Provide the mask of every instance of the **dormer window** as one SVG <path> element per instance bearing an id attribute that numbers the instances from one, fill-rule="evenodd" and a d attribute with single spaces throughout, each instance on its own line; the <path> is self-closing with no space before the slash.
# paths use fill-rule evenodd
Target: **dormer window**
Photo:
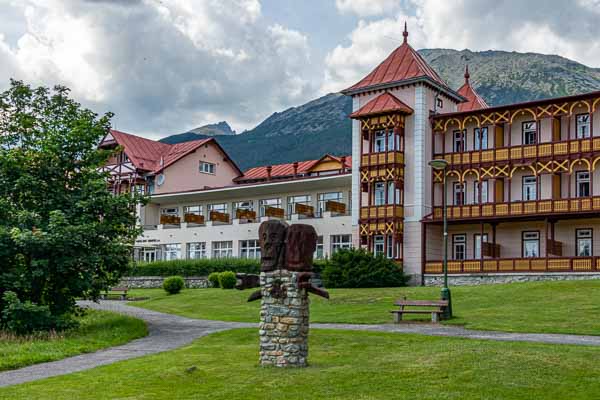
<path id="1" fill-rule="evenodd" d="M 202 173 L 211 174 L 215 174 L 215 164 L 206 162 L 200 162 L 199 171 Z"/>
<path id="2" fill-rule="evenodd" d="M 576 117 L 576 134 L 578 139 L 586 138 L 590 138 L 590 116 L 587 112 L 583 114 L 578 114 Z"/>
<path id="3" fill-rule="evenodd" d="M 442 99 L 438 97 L 436 100 L 436 108 L 439 109 L 443 108 L 443 101 Z"/>

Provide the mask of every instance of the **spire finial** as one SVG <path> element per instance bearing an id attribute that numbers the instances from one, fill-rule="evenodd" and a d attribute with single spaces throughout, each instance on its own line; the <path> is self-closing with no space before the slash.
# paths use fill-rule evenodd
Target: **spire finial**
<path id="1" fill-rule="evenodd" d="M 469 79 L 470 77 L 468 65 L 467 63 L 465 70 L 465 74 L 464 75 L 465 79 L 465 83 L 469 83 Z"/>
<path id="2" fill-rule="evenodd" d="M 403 42 L 406 43 L 407 43 L 408 33 L 407 28 L 407 24 L 406 20 L 404 24 L 403 39 L 404 37 Z"/>

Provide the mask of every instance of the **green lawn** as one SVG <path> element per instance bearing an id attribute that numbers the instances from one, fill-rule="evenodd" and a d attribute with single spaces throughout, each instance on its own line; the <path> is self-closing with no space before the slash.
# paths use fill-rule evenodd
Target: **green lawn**
<path id="1" fill-rule="evenodd" d="M 286 370 L 258 367 L 258 337 L 255 329 L 244 329 L 213 334 L 178 350 L 126 361 L 83 372 L 7 388 L 0 389 L 0 398 L 13 399 L 185 399 L 276 399 L 494 399 L 597 399 L 600 392 L 600 377 L 599 349 L 585 346 L 556 346 L 526 343 L 513 343 L 394 334 L 319 330 L 311 330 L 309 360 L 311 365 L 306 369 Z"/>
<path id="2" fill-rule="evenodd" d="M 517 332 L 564 333 L 600 335 L 600 280 L 588 281 L 545 282 L 453 287 L 452 292 L 455 318 L 447 323 L 460 324 L 472 329 L 497 330 Z M 410 299 L 439 299 L 439 287 L 408 287 L 404 288 L 364 289 L 330 289 L 331 299 L 327 300 L 311 295 L 311 322 L 368 323 L 392 323 L 392 318 L 389 312 L 395 299 L 405 296 Z M 231 321 L 258 322 L 259 301 L 247 304 L 246 299 L 252 291 L 248 290 L 243 291 L 215 289 L 188 289 L 177 295 L 167 296 L 162 289 L 134 290 L 132 295 L 151 297 L 147 300 L 132 302 L 135 306 L 196 318 Z"/>
<path id="3" fill-rule="evenodd" d="M 141 320 L 108 312 L 94 311 L 89 311 L 80 320 L 80 326 L 75 329 L 58 334 L 43 337 L 29 338 L 15 338 L 6 334 L 0 334 L 0 371 L 12 369 L 38 363 L 57 360 L 82 353 L 91 352 L 104 348 L 122 344 L 146 335 L 147 331 L 145 323 Z"/>

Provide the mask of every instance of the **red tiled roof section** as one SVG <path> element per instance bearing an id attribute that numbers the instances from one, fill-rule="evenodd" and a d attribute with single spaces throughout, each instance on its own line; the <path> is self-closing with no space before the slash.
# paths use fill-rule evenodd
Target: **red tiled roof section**
<path id="1" fill-rule="evenodd" d="M 244 175 L 236 179 L 236 181 L 243 181 L 264 179 L 268 177 L 267 166 L 261 166 L 257 167 L 251 168 L 244 172 Z M 274 178 L 280 177 L 293 176 L 294 172 L 294 163 L 287 163 L 285 164 L 271 165 L 271 177 Z M 327 155 L 319 159 L 315 160 L 301 161 L 298 162 L 297 173 L 302 174 L 306 173 L 317 163 L 327 157 L 330 157 L 335 160 L 341 162 L 341 157 Z M 345 168 L 351 168 L 352 162 L 351 156 L 345 156 Z"/>
<path id="2" fill-rule="evenodd" d="M 163 162 L 163 166 L 156 169 L 161 169 L 165 168 L 181 158 L 192 152 L 201 146 L 213 140 L 213 138 L 207 138 L 203 139 L 185 142 L 175 144 L 170 146 L 170 151 L 164 155 Z"/>
<path id="3" fill-rule="evenodd" d="M 458 104 L 458 112 L 471 111 L 480 109 L 489 108 L 489 107 L 485 101 L 472 87 L 469 81 L 470 75 L 468 65 L 465 68 L 465 75 L 464 73 L 465 82 L 458 91 L 458 95 L 459 94 L 464 97 L 468 101 Z"/>
<path id="4" fill-rule="evenodd" d="M 171 148 L 171 145 L 148 139 L 115 130 L 111 130 L 111 134 L 119 145 L 124 147 L 126 154 L 135 166 L 137 168 L 144 170 L 152 171 L 159 166 L 161 155 L 169 152 Z"/>
<path id="5" fill-rule="evenodd" d="M 369 101 L 359 109 L 351 114 L 350 115 L 351 118 L 355 118 L 386 113 L 389 112 L 399 112 L 409 114 L 413 114 L 413 109 L 393 95 L 387 92 L 386 92 Z"/>
<path id="6" fill-rule="evenodd" d="M 413 78 L 423 77 L 427 77 L 447 88 L 448 86 L 432 67 L 427 64 L 420 54 L 416 51 L 406 42 L 396 49 L 380 64 L 375 69 L 356 84 L 341 92 L 354 91 L 368 88 L 370 87 L 388 83 L 397 82 Z"/>

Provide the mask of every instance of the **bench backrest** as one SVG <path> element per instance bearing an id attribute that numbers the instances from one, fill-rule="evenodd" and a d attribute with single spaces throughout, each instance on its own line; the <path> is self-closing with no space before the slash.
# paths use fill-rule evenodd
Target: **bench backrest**
<path id="1" fill-rule="evenodd" d="M 428 300 L 397 300 L 394 305 L 403 306 L 412 306 L 435 307 L 443 307 L 448 306 L 448 301 L 446 300 L 440 300 L 436 301 Z"/>

